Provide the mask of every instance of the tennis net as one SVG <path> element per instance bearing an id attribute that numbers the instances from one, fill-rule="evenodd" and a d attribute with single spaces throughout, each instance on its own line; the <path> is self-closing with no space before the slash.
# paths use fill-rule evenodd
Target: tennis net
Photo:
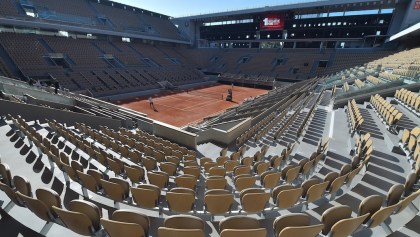
<path id="1" fill-rule="evenodd" d="M 204 97 L 207 97 L 217 99 L 223 100 L 224 98 L 224 97 L 223 93 L 212 93 L 204 92 L 196 90 L 187 90 L 187 93 L 193 95 Z"/>

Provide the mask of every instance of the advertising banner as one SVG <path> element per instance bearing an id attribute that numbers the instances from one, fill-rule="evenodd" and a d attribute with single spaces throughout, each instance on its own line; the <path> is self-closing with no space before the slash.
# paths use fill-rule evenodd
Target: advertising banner
<path id="1" fill-rule="evenodd" d="M 278 14 L 270 14 L 266 15 L 262 18 L 261 23 L 260 29 L 263 30 L 283 30 L 284 28 L 284 15 Z"/>

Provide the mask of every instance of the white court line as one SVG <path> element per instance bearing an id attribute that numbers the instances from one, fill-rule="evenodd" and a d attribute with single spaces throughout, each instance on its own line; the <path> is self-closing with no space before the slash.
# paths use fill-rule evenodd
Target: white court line
<path id="1" fill-rule="evenodd" d="M 335 119 L 335 111 L 332 111 L 332 113 L 330 125 L 329 137 L 332 138 L 333 136 L 334 121 Z"/>
<path id="2" fill-rule="evenodd" d="M 192 111 L 193 108 L 200 107 L 206 105 L 213 104 L 216 102 L 212 101 L 210 101 L 201 103 L 185 108 L 185 109 L 189 109 L 189 111 Z"/>
<path id="3" fill-rule="evenodd" d="M 183 108 L 176 107 L 163 104 L 159 103 L 160 102 L 156 100 L 155 99 L 155 103 L 157 101 L 156 106 L 165 107 L 174 109 L 186 112 L 193 112 L 192 108 L 204 106 L 208 104 L 212 104 L 215 102 L 213 101 L 209 101 L 200 103 L 189 107 Z M 175 98 L 180 100 L 185 101 L 185 99 Z M 192 100 L 187 100 L 190 101 Z"/>

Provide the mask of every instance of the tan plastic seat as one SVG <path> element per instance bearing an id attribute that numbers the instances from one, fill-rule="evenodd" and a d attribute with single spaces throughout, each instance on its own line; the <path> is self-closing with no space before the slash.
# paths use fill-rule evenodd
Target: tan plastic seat
<path id="1" fill-rule="evenodd" d="M 205 172 L 208 173 L 209 173 L 210 169 L 214 167 L 216 167 L 219 165 L 215 162 L 211 161 L 207 162 L 203 165 L 203 167 Z"/>
<path id="2" fill-rule="evenodd" d="M 289 189 L 283 190 L 279 192 L 278 193 L 276 197 L 276 202 L 275 202 L 278 208 L 282 208 L 283 209 L 293 207 L 299 200 L 302 194 L 303 190 L 302 188 L 293 188 Z"/>
<path id="3" fill-rule="evenodd" d="M 244 174 L 250 174 L 251 170 L 252 169 L 248 166 L 238 165 L 240 166 L 236 166 L 233 170 L 233 176 L 236 176 Z"/>
<path id="4" fill-rule="evenodd" d="M 157 167 L 157 162 L 155 158 L 149 156 L 145 156 L 143 157 L 142 158 L 142 162 L 147 171 L 155 170 Z"/>
<path id="5" fill-rule="evenodd" d="M 216 189 L 214 190 L 210 190 L 205 193 L 204 202 L 206 207 L 206 211 L 207 211 L 212 214 L 223 214 L 229 212 L 230 212 L 232 205 L 234 201 L 234 195 L 230 192 L 227 190 Z"/>
<path id="6" fill-rule="evenodd" d="M 200 168 L 196 166 L 185 166 L 183 170 L 184 174 L 193 175 L 197 180 L 200 176 Z"/>
<path id="7" fill-rule="evenodd" d="M 331 172 L 327 174 L 326 174 L 323 180 L 323 182 L 328 182 L 328 185 L 326 189 L 329 190 L 330 190 L 330 187 L 332 183 L 335 179 L 339 177 L 339 173 L 335 172 Z"/>
<path id="8" fill-rule="evenodd" d="M 330 235 L 328 236 L 335 237 L 346 237 L 350 235 L 368 218 L 369 214 L 370 213 L 366 213 L 365 215 L 360 216 L 351 218 L 343 219 L 335 223 L 331 228 Z"/>
<path id="9" fill-rule="evenodd" d="M 78 234 L 86 236 L 91 236 L 100 229 L 100 219 L 102 215 L 98 207 L 92 203 L 82 200 L 74 200 L 69 202 L 69 210 L 62 209 L 54 206 L 52 207 L 54 211 L 59 217 L 65 225 L 68 228 Z"/>
<path id="10" fill-rule="evenodd" d="M 339 221 L 343 219 L 346 219 L 351 217 L 352 211 L 351 207 L 344 205 L 340 205 L 342 206 L 334 206 L 330 208 L 323 212 L 321 219 L 321 221 L 324 225 L 322 232 L 325 236 L 326 235 L 330 232 L 333 225 Z"/>
<path id="11" fill-rule="evenodd" d="M 200 166 L 203 167 L 205 163 L 209 162 L 213 162 L 213 159 L 207 157 L 203 157 L 199 159 Z"/>
<path id="12" fill-rule="evenodd" d="M 224 166 L 226 170 L 227 173 L 232 173 L 235 167 L 239 165 L 238 161 L 230 160 L 229 160 L 225 162 Z"/>
<path id="13" fill-rule="evenodd" d="M 161 172 L 162 171 L 166 173 L 170 176 L 174 176 L 176 174 L 177 168 L 178 168 L 176 164 L 171 162 L 161 162 L 160 165 Z"/>
<path id="14" fill-rule="evenodd" d="M 126 173 L 128 178 L 130 179 L 132 183 L 139 183 L 144 180 L 145 172 L 143 168 L 137 165 L 124 165 L 124 169 Z"/>
<path id="15" fill-rule="evenodd" d="M 199 229 L 179 229 L 163 227 L 159 227 L 158 230 L 158 237 L 205 237 L 204 231 Z"/>
<path id="16" fill-rule="evenodd" d="M 51 189 L 47 188 L 40 188 L 35 191 L 35 192 L 37 199 L 45 204 L 49 211 L 49 214 L 50 212 L 52 218 L 54 218 L 56 217 L 52 208 L 54 206 L 61 208 L 61 199 L 57 192 Z"/>
<path id="17" fill-rule="evenodd" d="M 323 228 L 323 224 L 317 224 L 315 225 L 304 226 L 292 227 L 287 227 L 280 232 L 279 237 L 294 237 L 299 236 L 312 237 L 316 237 L 322 229 Z"/>
<path id="18" fill-rule="evenodd" d="M 306 197 L 306 201 L 309 202 L 313 202 L 321 198 L 324 194 L 328 185 L 328 182 L 329 181 L 321 183 L 312 185 L 308 190 Z"/>
<path id="19" fill-rule="evenodd" d="M 273 224 L 274 233 L 276 237 L 286 228 L 288 227 L 309 226 L 310 224 L 310 218 L 307 214 L 303 213 L 295 213 L 291 214 L 288 214 L 277 217 L 274 221 Z M 303 235 L 298 235 L 301 236 L 305 236 Z"/>
<path id="20" fill-rule="evenodd" d="M 329 191 L 331 196 L 330 200 L 333 200 L 335 198 L 336 194 L 344 184 L 345 180 L 346 180 L 348 175 L 346 174 L 341 176 L 340 176 L 335 179 L 332 182 L 330 186 L 330 190 Z"/>
<path id="21" fill-rule="evenodd" d="M 196 162 L 198 161 L 193 160 L 195 161 L 191 161 L 187 160 L 182 163 L 184 163 L 184 167 L 192 166 L 193 167 L 199 167 L 198 163 Z"/>
<path id="22" fill-rule="evenodd" d="M 19 206 L 24 206 L 23 202 L 21 201 L 13 189 L 7 185 L 1 182 L 0 183 L 0 190 L 1 190 L 10 198 L 13 203 Z"/>
<path id="23" fill-rule="evenodd" d="M 405 190 L 404 195 L 407 196 L 412 192 L 413 187 L 417 181 L 418 179 L 417 173 L 415 172 L 411 172 L 411 173 L 407 175 L 406 180 L 404 184 Z M 420 146 L 420 137 L 419 140 L 419 145 L 417 146 Z"/>
<path id="24" fill-rule="evenodd" d="M 187 215 L 175 215 L 165 218 L 164 223 L 164 227 L 176 229 L 198 229 L 204 231 L 205 229 L 205 222 L 200 218 L 195 216 Z"/>
<path id="25" fill-rule="evenodd" d="M 5 184 L 10 187 L 12 187 L 12 178 L 10 170 L 10 168 L 7 164 L 1 163 L 0 164 L 0 181 L 4 184 Z"/>
<path id="26" fill-rule="evenodd" d="M 167 173 L 160 171 L 149 171 L 147 174 L 148 179 L 150 184 L 156 185 L 157 186 L 162 189 L 166 188 L 169 182 L 169 176 Z"/>
<path id="27" fill-rule="evenodd" d="M 149 184 L 141 184 L 136 187 L 137 188 L 133 187 L 132 186 L 131 191 L 133 198 L 133 199 L 139 207 L 148 208 L 153 208 L 158 206 L 160 194 L 161 191 L 159 187 L 155 185 Z"/>
<path id="28" fill-rule="evenodd" d="M 221 232 L 220 237 L 239 237 L 237 236 L 246 237 L 267 237 L 267 230 L 264 228 L 260 228 L 256 229 L 226 229 Z"/>
<path id="29" fill-rule="evenodd" d="M 256 182 L 256 177 L 249 174 L 242 174 L 244 175 L 239 175 L 234 177 L 234 183 L 236 191 L 240 191 L 239 192 L 245 189 L 254 187 L 254 186 Z"/>
<path id="30" fill-rule="evenodd" d="M 267 171 L 261 174 L 261 185 L 265 188 L 270 189 L 274 189 L 272 188 L 276 187 L 280 180 L 281 174 L 280 172 L 268 171 Z"/>
<path id="31" fill-rule="evenodd" d="M 314 160 L 310 160 L 308 161 L 303 165 L 301 173 L 302 175 L 302 179 L 307 179 L 310 175 L 314 168 Z"/>
<path id="32" fill-rule="evenodd" d="M 386 204 L 387 206 L 391 206 L 397 204 L 400 200 L 402 196 L 404 193 L 405 189 L 404 185 L 400 184 L 394 184 L 389 190 L 387 194 L 386 200 Z"/>
<path id="33" fill-rule="evenodd" d="M 285 157 L 276 155 L 272 157 L 271 157 L 270 161 L 271 167 L 277 170 L 281 167 L 284 159 L 284 158 Z"/>
<path id="34" fill-rule="evenodd" d="M 197 183 L 197 179 L 196 177 L 192 175 L 185 174 L 183 175 L 177 176 L 175 179 L 176 186 L 179 187 L 188 188 L 194 190 L 195 190 Z"/>
<path id="35" fill-rule="evenodd" d="M 418 191 L 414 192 L 407 197 L 402 200 L 398 203 L 400 206 L 400 207 L 396 213 L 397 214 L 401 213 L 404 209 L 408 206 L 419 196 L 420 196 L 420 190 L 416 190 Z"/>
<path id="36" fill-rule="evenodd" d="M 17 193 L 18 190 L 21 194 L 31 197 L 32 197 L 32 190 L 31 185 L 28 179 L 25 177 L 17 175 L 16 174 L 13 178 L 13 182 Z"/>
<path id="37" fill-rule="evenodd" d="M 368 218 L 366 219 L 364 223 L 366 223 L 374 213 L 375 213 L 381 208 L 383 201 L 384 201 L 382 196 L 378 195 L 371 195 L 362 200 L 363 201 L 359 204 L 359 208 L 358 212 L 359 216 L 361 216 L 367 213 L 369 214 Z"/>
<path id="38" fill-rule="evenodd" d="M 167 192 L 166 194 L 166 198 L 170 210 L 178 212 L 188 212 L 193 210 L 194 209 L 195 201 L 195 193 L 193 190 L 186 188 L 174 188 Z"/>
<path id="39" fill-rule="evenodd" d="M 212 177 L 207 177 L 206 181 L 206 185 L 207 189 L 211 190 L 212 189 L 225 189 L 227 185 L 227 181 L 225 177 L 219 176 L 210 176 Z"/>
<path id="40" fill-rule="evenodd" d="M 257 162 L 254 166 L 254 172 L 258 175 L 260 175 L 269 169 L 270 165 L 268 162 L 261 161 Z"/>
<path id="41" fill-rule="evenodd" d="M 373 228 L 380 225 L 397 210 L 400 206 L 398 203 L 387 207 L 384 207 L 379 210 L 373 214 L 370 218 L 370 220 L 367 224 L 368 229 L 369 228 Z"/>
<path id="42" fill-rule="evenodd" d="M 83 187 L 93 192 L 97 192 L 98 188 L 98 184 L 96 179 L 91 175 L 90 174 L 86 174 L 78 170 L 76 172 L 79 179 L 79 181 Z"/>
<path id="43" fill-rule="evenodd" d="M 177 166 L 181 163 L 181 159 L 175 156 L 167 156 L 166 159 L 167 162 L 170 162 L 177 165 Z"/>
<path id="44" fill-rule="evenodd" d="M 211 167 L 209 170 L 209 175 L 212 176 L 225 176 L 226 174 L 226 169 L 223 167 L 215 166 L 217 167 Z"/>
<path id="45" fill-rule="evenodd" d="M 123 202 L 129 195 L 129 184 L 125 180 L 117 178 L 110 178 L 109 181 L 101 179 L 99 182 L 104 190 L 104 193 L 116 202 Z"/>
<path id="46" fill-rule="evenodd" d="M 252 213 L 253 212 L 260 212 L 264 211 L 265 207 L 267 204 L 270 198 L 270 193 L 266 193 L 263 189 L 253 188 L 249 188 L 241 191 L 240 196 L 241 203 L 242 207 L 242 210 Z"/>
<path id="47" fill-rule="evenodd" d="M 148 231 L 150 223 L 149 218 L 145 215 L 137 211 L 131 210 L 117 210 L 112 214 L 112 218 L 110 220 L 102 218 L 101 223 L 107 233 L 110 237 L 125 236 L 132 236 L 143 237 L 148 236 Z"/>
<path id="48" fill-rule="evenodd" d="M 222 219 L 219 223 L 219 230 L 220 234 L 223 230 L 230 229 L 257 229 L 261 227 L 261 226 L 258 220 L 252 217 L 244 216 L 232 216 Z"/>
<path id="49" fill-rule="evenodd" d="M 241 159 L 241 164 L 245 166 L 252 166 L 253 162 L 254 162 L 254 158 L 249 156 L 247 157 L 245 157 Z"/>
<path id="50" fill-rule="evenodd" d="M 295 166 L 297 167 L 290 168 L 286 173 L 285 182 L 291 184 L 298 178 L 301 167 L 299 166 Z"/>
<path id="51" fill-rule="evenodd" d="M 124 173 L 124 164 L 120 159 L 116 158 L 107 158 L 107 162 L 110 169 L 110 170 L 114 172 L 116 176 L 120 175 L 120 174 Z"/>
<path id="52" fill-rule="evenodd" d="M 286 180 L 286 175 L 289 170 L 298 166 L 294 165 L 288 165 L 282 169 L 281 172 L 281 176 L 283 180 Z"/>
<path id="53" fill-rule="evenodd" d="M 25 206 L 41 219 L 48 222 L 53 221 L 54 221 L 53 215 L 50 211 L 50 207 L 49 209 L 46 204 L 36 198 L 30 197 L 21 193 L 18 190 L 16 193 L 20 200 L 22 200 Z"/>
<path id="54" fill-rule="evenodd" d="M 217 162 L 218 166 L 222 166 L 226 163 L 225 162 L 229 160 L 229 157 L 225 156 L 221 156 L 216 159 L 216 164 Z"/>
<path id="55" fill-rule="evenodd" d="M 61 164 L 63 165 L 61 165 L 63 169 L 63 170 L 68 176 L 71 180 L 76 181 L 78 180 L 78 176 L 77 175 L 76 170 L 74 170 L 71 166 L 64 163 Z M 82 170 L 78 170 L 82 172 L 84 171 Z"/>

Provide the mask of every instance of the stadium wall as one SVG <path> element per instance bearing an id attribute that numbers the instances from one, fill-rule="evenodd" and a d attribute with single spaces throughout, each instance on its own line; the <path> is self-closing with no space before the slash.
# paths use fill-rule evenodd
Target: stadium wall
<path id="1" fill-rule="evenodd" d="M 153 134 L 157 136 L 162 137 L 182 145 L 190 149 L 196 150 L 197 140 L 197 135 L 183 130 L 171 125 L 163 123 L 158 121 L 154 121 L 153 124 Z"/>
<path id="2" fill-rule="evenodd" d="M 0 100 L 0 116 L 4 116 L 8 114 L 15 116 L 19 115 L 26 120 L 30 121 L 33 120 L 43 120 L 47 119 L 52 120 L 56 120 L 62 123 L 66 123 L 68 127 L 69 126 L 73 126 L 77 122 L 83 123 L 93 128 L 98 129 L 100 125 L 105 126 L 117 130 L 122 126 L 121 121 L 95 116 L 71 112 L 72 111 L 67 111 L 48 108 L 40 106 L 32 105 L 25 104 L 2 100 Z M 34 111 L 38 111 L 35 114 Z"/>
<path id="3" fill-rule="evenodd" d="M 401 30 L 403 30 L 419 22 L 420 22 L 420 1 L 418 0 L 411 0 L 407 7 L 405 12 L 404 15 L 404 20 L 402 23 Z"/>
<path id="4" fill-rule="evenodd" d="M 252 124 L 252 118 L 245 118 L 247 119 L 236 120 L 218 124 L 207 130 L 198 133 L 197 144 L 202 144 L 208 142 L 213 142 L 224 145 L 228 146 L 233 142 L 242 134 L 247 130 L 251 128 Z"/>

